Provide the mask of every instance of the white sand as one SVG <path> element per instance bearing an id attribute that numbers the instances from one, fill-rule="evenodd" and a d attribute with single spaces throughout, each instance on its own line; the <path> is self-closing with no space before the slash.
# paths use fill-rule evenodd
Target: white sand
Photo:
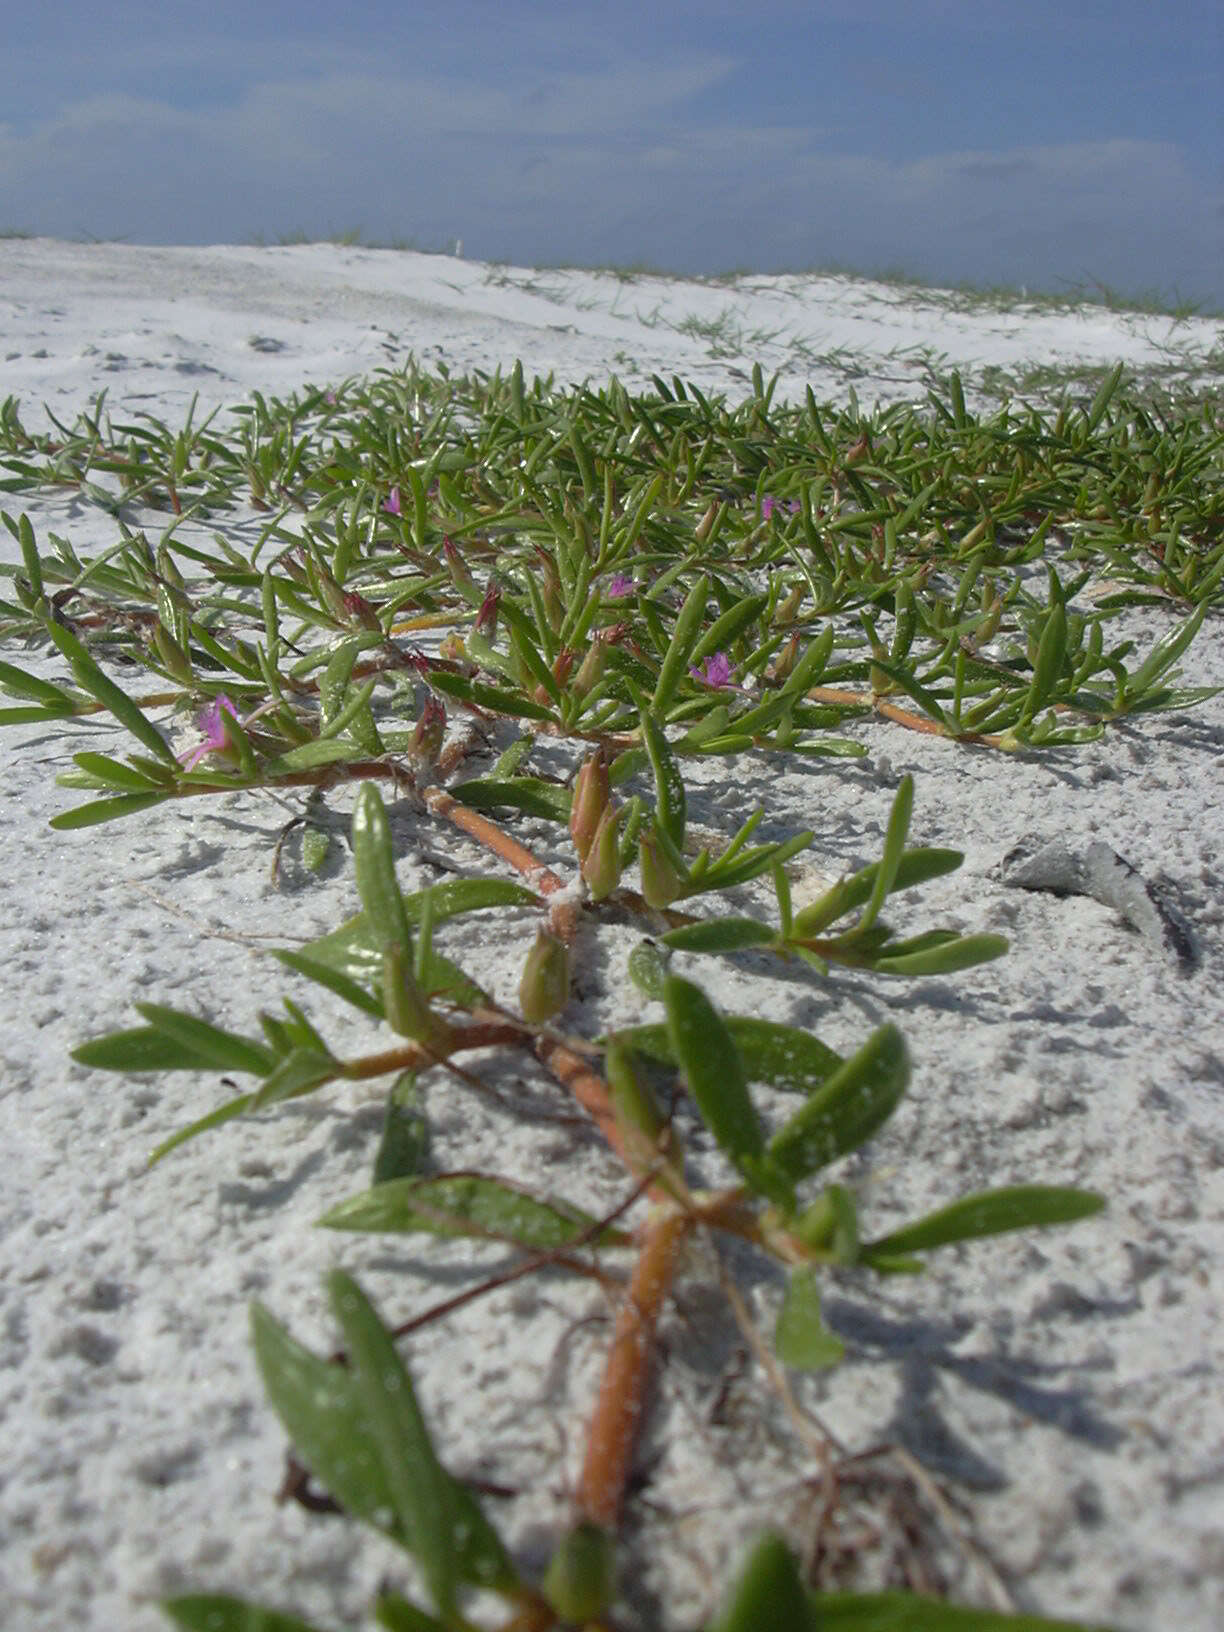
<path id="1" fill-rule="evenodd" d="M 1224 1319 L 1224 1099 L 1222 699 L 1189 713 L 1141 719 L 1082 749 L 1015 757 L 971 751 L 880 723 L 853 728 L 871 756 L 859 762 L 743 763 L 730 790 L 721 763 L 693 776 L 692 819 L 724 831 L 759 799 L 781 830 L 813 826 L 812 870 L 834 872 L 874 859 L 898 778 L 916 776 L 913 841 L 963 847 L 963 871 L 897 903 L 899 924 L 1004 931 L 1011 955 L 958 980 L 782 979 L 761 965 L 690 959 L 685 966 L 725 1008 L 782 1017 L 848 1049 L 887 1016 L 901 1024 L 917 1061 L 910 1101 L 848 1174 L 875 1229 L 987 1184 L 1070 1181 L 1109 1193 L 1107 1213 L 1069 1230 L 993 1241 L 935 1256 L 926 1278 L 882 1284 L 847 1275 L 828 1287 L 827 1314 L 849 1345 L 844 1366 L 798 1391 L 853 1448 L 898 1439 L 958 1496 L 1023 1608 L 1133 1627 L 1205 1632 L 1224 1623 Z M 79 799 L 52 780 L 80 747 L 126 749 L 123 732 L 6 727 L 1 738 L 0 960 L 6 997 L 0 1022 L 0 1618 L 6 1628 L 154 1632 L 157 1596 L 187 1588 L 238 1591 L 333 1627 L 356 1627 L 381 1578 L 408 1579 L 401 1556 L 359 1527 L 274 1504 L 285 1437 L 263 1398 L 247 1341 L 246 1304 L 259 1296 L 307 1342 L 331 1346 L 320 1275 L 343 1262 L 398 1319 L 457 1289 L 500 1254 L 311 1230 L 321 1212 L 366 1186 L 382 1110 L 375 1090 L 331 1090 L 255 1122 L 232 1124 L 145 1171 L 149 1148 L 225 1095 L 214 1077 L 127 1080 L 80 1069 L 66 1054 L 82 1038 L 132 1021 L 135 997 L 192 1007 L 242 1029 L 291 992 L 340 1047 L 369 1035 L 335 1004 L 253 950 L 331 929 L 356 903 L 348 861 L 308 887 L 272 888 L 271 847 L 290 812 L 265 797 L 196 802 L 75 834 L 53 833 L 46 819 Z M 852 280 L 757 279 L 731 287 L 491 270 L 453 259 L 339 248 L 161 249 L 0 242 L 0 390 L 69 420 L 103 387 L 112 413 L 180 420 L 195 391 L 205 408 L 418 360 L 458 371 L 512 363 L 570 381 L 676 373 L 737 395 L 756 356 L 788 393 L 844 394 L 845 371 L 803 364 L 790 340 L 854 356 L 861 402 L 915 396 L 917 347 L 961 367 L 1200 357 L 1219 341 L 1218 325 L 1083 312 L 990 315 Z M 666 1331 L 670 1361 L 642 1456 L 649 1478 L 633 1527 L 631 1624 L 697 1625 L 732 1559 L 760 1524 L 803 1513 L 802 1481 L 815 1467 L 741 1351 L 721 1298 L 698 1273 L 684 1283 Z M 523 1559 L 539 1561 L 563 1512 L 608 1326 L 597 1293 L 556 1278 L 502 1292 L 414 1340 L 407 1354 L 448 1464 L 522 1491 L 491 1506 Z M 429 1091 L 439 1160 L 501 1171 L 598 1208 L 623 1193 L 616 1172 L 546 1083 L 503 1069 L 496 1100 L 440 1079 Z M 1146 875 L 1172 878 L 1201 945 L 1201 969 L 1187 977 L 1099 903 L 1003 888 L 1001 858 L 1030 835 L 1109 843 Z M 652 1013 L 624 976 L 635 933 L 610 925 L 584 943 L 576 1027 Z M 443 941 L 476 978 L 511 1000 L 532 920 L 497 913 Z M 39 492 L 0 500 L 88 554 L 115 542 L 114 524 L 72 494 Z M 420 848 L 490 873 L 490 860 L 400 808 L 404 887 L 437 878 Z M 1187 684 L 1224 684 L 1224 643 L 1214 617 L 1182 664 Z M 710 356 L 711 341 L 676 325 L 724 315 L 722 336 L 743 336 L 743 355 Z M 776 1305 L 778 1281 L 745 1265 L 763 1325 Z M 517 829 L 545 857 L 561 856 L 545 827 Z M 1153 612 L 1130 620 L 1142 644 L 1169 626 Z"/>

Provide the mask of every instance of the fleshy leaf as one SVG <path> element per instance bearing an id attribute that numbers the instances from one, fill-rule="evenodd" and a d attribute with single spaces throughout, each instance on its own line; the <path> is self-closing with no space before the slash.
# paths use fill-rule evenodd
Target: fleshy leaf
<path id="1" fill-rule="evenodd" d="M 726 917 L 705 920 L 669 931 L 660 938 L 669 948 L 691 952 L 726 953 L 774 943 L 778 936 L 772 927 L 757 920 L 743 917 Z"/>
<path id="2" fill-rule="evenodd" d="M 547 1250 L 565 1246 L 580 1239 L 598 1221 L 580 1209 L 555 1200 L 544 1202 L 505 1181 L 471 1173 L 453 1173 L 427 1177 L 406 1177 L 389 1180 L 334 1207 L 318 1221 L 324 1227 L 367 1232 L 427 1232 L 443 1236 L 469 1236 L 509 1241 L 530 1249 Z M 632 1239 L 624 1232 L 610 1228 L 600 1231 L 594 1239 L 601 1245 L 625 1245 Z"/>
<path id="3" fill-rule="evenodd" d="M 318 1357 L 301 1345 L 257 1302 L 251 1306 L 252 1339 L 258 1367 L 270 1401 L 303 1462 L 345 1511 L 382 1531 L 401 1546 L 415 1551 L 415 1539 L 404 1527 L 402 1515 L 395 1506 L 380 1449 L 379 1429 L 368 1418 L 351 1370 Z M 448 1480 L 455 1517 L 456 1560 L 462 1579 L 478 1586 L 503 1589 L 516 1579 L 501 1544 L 470 1492 L 455 1480 Z"/>
<path id="4" fill-rule="evenodd" d="M 705 1632 L 789 1632 L 820 1632 L 821 1623 L 814 1614 L 793 1553 L 781 1536 L 768 1532 L 755 1543 L 721 1613 L 707 1625 Z"/>
<path id="5" fill-rule="evenodd" d="M 1110 1628 L 1023 1614 L 1015 1615 L 941 1602 L 926 1596 L 897 1591 L 867 1594 L 823 1593 L 810 1595 L 810 1616 L 806 1632 L 1110 1632 Z"/>
<path id="6" fill-rule="evenodd" d="M 764 1146 L 760 1124 L 749 1095 L 743 1065 L 731 1035 L 718 1012 L 699 987 L 675 975 L 666 976 L 663 998 L 667 1013 L 667 1030 L 673 1052 L 702 1116 L 721 1149 L 745 1176 L 755 1175 Z"/>
<path id="7" fill-rule="evenodd" d="M 768 1147 L 768 1161 L 796 1183 L 863 1143 L 889 1118 L 905 1091 L 909 1076 L 909 1055 L 900 1032 L 891 1024 L 879 1028 L 859 1051 L 833 1072 L 772 1138 Z"/>
<path id="8" fill-rule="evenodd" d="M 358 889 L 367 921 L 380 954 L 387 948 L 396 948 L 406 957 L 411 956 L 411 936 L 403 901 L 396 877 L 391 831 L 383 802 L 375 784 L 367 781 L 361 785 L 352 817 L 352 841 Z"/>
<path id="9" fill-rule="evenodd" d="M 94 1069 L 128 1072 L 182 1070 L 204 1070 L 212 1068 L 212 1061 L 180 1040 L 151 1025 L 114 1032 L 85 1042 L 71 1050 L 71 1057 L 79 1063 Z"/>
<path id="10" fill-rule="evenodd" d="M 225 1594 L 191 1594 L 161 1601 L 160 1608 L 179 1626 L 190 1632 L 318 1632 L 317 1628 L 295 1616 L 261 1606 Z"/>
<path id="11" fill-rule="evenodd" d="M 875 888 L 880 864 L 875 863 L 834 885 L 817 900 L 795 914 L 793 930 L 797 936 L 814 935 L 870 898 Z M 954 849 L 920 848 L 903 852 L 891 883 L 890 894 L 957 870 L 963 863 L 963 853 Z"/>
<path id="12" fill-rule="evenodd" d="M 735 1044 L 750 1080 L 764 1081 L 774 1087 L 808 1094 L 826 1080 L 843 1062 L 841 1057 L 809 1033 L 771 1021 L 749 1016 L 722 1016 L 723 1021 Z M 665 1023 L 624 1029 L 618 1034 L 627 1045 L 653 1058 L 675 1065 L 679 1064 Z"/>
<path id="13" fill-rule="evenodd" d="M 808 1265 L 801 1265 L 792 1272 L 775 1330 L 775 1350 L 784 1364 L 796 1370 L 823 1370 L 839 1363 L 844 1356 L 844 1343 L 825 1327 L 821 1314 L 818 1271 Z"/>
<path id="14" fill-rule="evenodd" d="M 192 1052 L 208 1068 L 266 1076 L 278 1062 L 274 1052 L 263 1044 L 224 1030 L 196 1017 L 158 1004 L 136 1002 L 135 1007 L 151 1026 Z"/>
<path id="15" fill-rule="evenodd" d="M 169 795 L 155 792 L 123 794 L 90 803 L 59 814 L 49 820 L 48 825 L 58 831 L 69 831 L 100 824 L 140 812 L 164 801 Z"/>
<path id="16" fill-rule="evenodd" d="M 913 1253 L 953 1243 L 1021 1229 L 1069 1223 L 1099 1212 L 1106 1205 L 1103 1196 L 1070 1188 L 1035 1185 L 1023 1185 L 978 1193 L 961 1199 L 905 1227 L 862 1247 L 861 1256 L 865 1262 L 877 1255 L 888 1256 Z"/>

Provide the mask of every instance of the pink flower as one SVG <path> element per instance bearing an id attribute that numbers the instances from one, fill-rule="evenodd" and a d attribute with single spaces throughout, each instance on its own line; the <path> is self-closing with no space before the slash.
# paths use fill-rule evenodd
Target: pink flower
<path id="1" fill-rule="evenodd" d="M 723 652 L 720 651 L 705 659 L 701 668 L 691 666 L 689 671 L 692 677 L 699 682 L 713 688 L 722 689 L 731 687 L 734 667 Z"/>
<path id="2" fill-rule="evenodd" d="M 382 506 L 384 511 L 398 517 L 402 514 L 401 507 L 400 489 L 397 485 L 392 487 Z"/>
<path id="3" fill-rule="evenodd" d="M 326 404 L 330 406 L 336 406 L 338 399 L 336 393 L 331 390 L 325 392 L 324 400 Z"/>
<path id="4" fill-rule="evenodd" d="M 633 579 L 626 575 L 617 573 L 612 579 L 604 592 L 606 597 L 612 599 L 619 599 L 633 592 L 635 587 Z"/>
<path id="5" fill-rule="evenodd" d="M 762 497 L 761 506 L 761 515 L 763 520 L 769 520 L 775 510 L 785 509 L 788 514 L 797 514 L 802 507 L 798 500 L 792 500 L 784 502 L 770 495 Z"/>
<path id="6" fill-rule="evenodd" d="M 196 722 L 199 729 L 205 733 L 205 740 L 187 753 L 178 757 L 186 770 L 193 770 L 200 761 L 210 753 L 223 749 L 227 746 L 222 711 L 227 711 L 235 720 L 238 716 L 237 707 L 227 694 L 221 693 L 199 715 Z"/>

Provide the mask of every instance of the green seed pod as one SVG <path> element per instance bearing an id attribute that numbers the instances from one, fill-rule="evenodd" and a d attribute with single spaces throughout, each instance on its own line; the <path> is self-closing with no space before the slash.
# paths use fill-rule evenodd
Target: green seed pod
<path id="1" fill-rule="evenodd" d="M 807 1245 L 832 1257 L 839 1263 L 852 1264 L 857 1260 L 859 1242 L 857 1212 L 851 1193 L 841 1185 L 828 1185 L 820 1197 L 808 1207 L 790 1227 L 791 1233 Z"/>
<path id="2" fill-rule="evenodd" d="M 317 566 L 315 572 L 319 593 L 327 609 L 336 620 L 346 625 L 350 620 L 350 613 L 343 590 L 329 570 L 321 566 Z"/>
<path id="3" fill-rule="evenodd" d="M 180 644 L 162 623 L 158 623 L 153 630 L 153 644 L 158 655 L 171 675 L 182 684 L 191 687 L 195 685 L 195 678 L 190 660 Z"/>
<path id="4" fill-rule="evenodd" d="M 445 708 L 432 694 L 426 698 L 415 727 L 410 754 L 418 770 L 429 770 L 436 763 L 444 737 L 447 718 Z"/>
<path id="5" fill-rule="evenodd" d="M 587 1622 L 601 1615 L 611 1601 L 615 1586 L 614 1540 L 608 1531 L 586 1519 L 575 1524 L 563 1537 L 551 1561 L 541 1584 L 544 1597 L 560 1617 L 569 1624 Z"/>
<path id="6" fill-rule="evenodd" d="M 648 905 L 657 909 L 666 907 L 681 894 L 682 881 L 671 862 L 661 849 L 653 832 L 641 834 L 639 841 L 639 860 L 643 895 Z"/>
<path id="7" fill-rule="evenodd" d="M 787 625 L 793 621 L 802 603 L 804 591 L 804 585 L 796 584 L 792 588 L 785 601 L 780 603 L 775 609 L 773 616 L 773 624 L 780 627 Z"/>
<path id="8" fill-rule="evenodd" d="M 520 1006 L 524 1019 L 533 1023 L 545 1021 L 565 1008 L 569 995 L 569 952 L 564 942 L 548 930 L 541 929 L 526 959 L 519 987 Z"/>
<path id="9" fill-rule="evenodd" d="M 610 781 L 607 763 L 602 750 L 595 750 L 583 764 L 578 774 L 571 802 L 569 830 L 580 859 L 585 862 L 610 801 Z"/>
<path id="10" fill-rule="evenodd" d="M 383 996 L 387 1021 L 396 1032 L 417 1041 L 426 1041 L 434 1031 L 437 1023 L 417 983 L 410 958 L 406 958 L 400 947 L 392 946 L 383 952 Z"/>
<path id="11" fill-rule="evenodd" d="M 594 637 L 570 686 L 571 693 L 581 699 L 586 697 L 602 676 L 606 663 L 608 642 L 603 633 L 599 633 Z"/>
<path id="12" fill-rule="evenodd" d="M 471 604 L 480 605 L 481 593 L 462 556 L 449 537 L 443 537 L 443 554 L 452 584 Z"/>
<path id="13" fill-rule="evenodd" d="M 722 1613 L 709 1626 L 706 1632 L 758 1632 L 767 1626 L 771 1632 L 807 1632 L 816 1622 L 810 1610 L 797 1563 L 789 1547 L 778 1534 L 767 1533 L 755 1545 L 738 1579 L 732 1588 Z"/>
<path id="14" fill-rule="evenodd" d="M 623 1043 L 615 1033 L 607 1038 L 604 1064 L 614 1116 L 629 1155 L 642 1165 L 650 1165 L 665 1149 L 669 1155 L 673 1153 L 666 1120 L 657 1102 L 652 1088 L 632 1050 Z"/>
<path id="15" fill-rule="evenodd" d="M 607 897 L 618 884 L 621 872 L 617 829 L 624 810 L 609 803 L 605 808 L 586 855 L 583 860 L 581 872 L 589 887 L 592 899 L 597 902 Z"/>
<path id="16" fill-rule="evenodd" d="M 769 678 L 776 683 L 780 683 L 788 678 L 794 669 L 800 651 L 800 638 L 797 634 L 791 636 L 770 667 Z"/>

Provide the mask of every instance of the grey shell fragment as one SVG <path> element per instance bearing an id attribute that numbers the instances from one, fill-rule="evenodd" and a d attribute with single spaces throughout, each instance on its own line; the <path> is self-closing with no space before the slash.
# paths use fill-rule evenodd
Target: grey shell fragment
<path id="1" fill-rule="evenodd" d="M 1184 972 L 1195 968 L 1198 957 L 1190 928 L 1169 897 L 1169 891 L 1146 880 L 1136 868 L 1105 843 L 1094 840 L 1083 853 L 1072 851 L 1064 840 L 1054 840 L 1042 845 L 1021 845 L 1010 851 L 1001 864 L 1003 880 L 1006 885 L 1064 895 L 1077 894 L 1088 896 L 1113 909 L 1150 942 L 1174 957 Z"/>

